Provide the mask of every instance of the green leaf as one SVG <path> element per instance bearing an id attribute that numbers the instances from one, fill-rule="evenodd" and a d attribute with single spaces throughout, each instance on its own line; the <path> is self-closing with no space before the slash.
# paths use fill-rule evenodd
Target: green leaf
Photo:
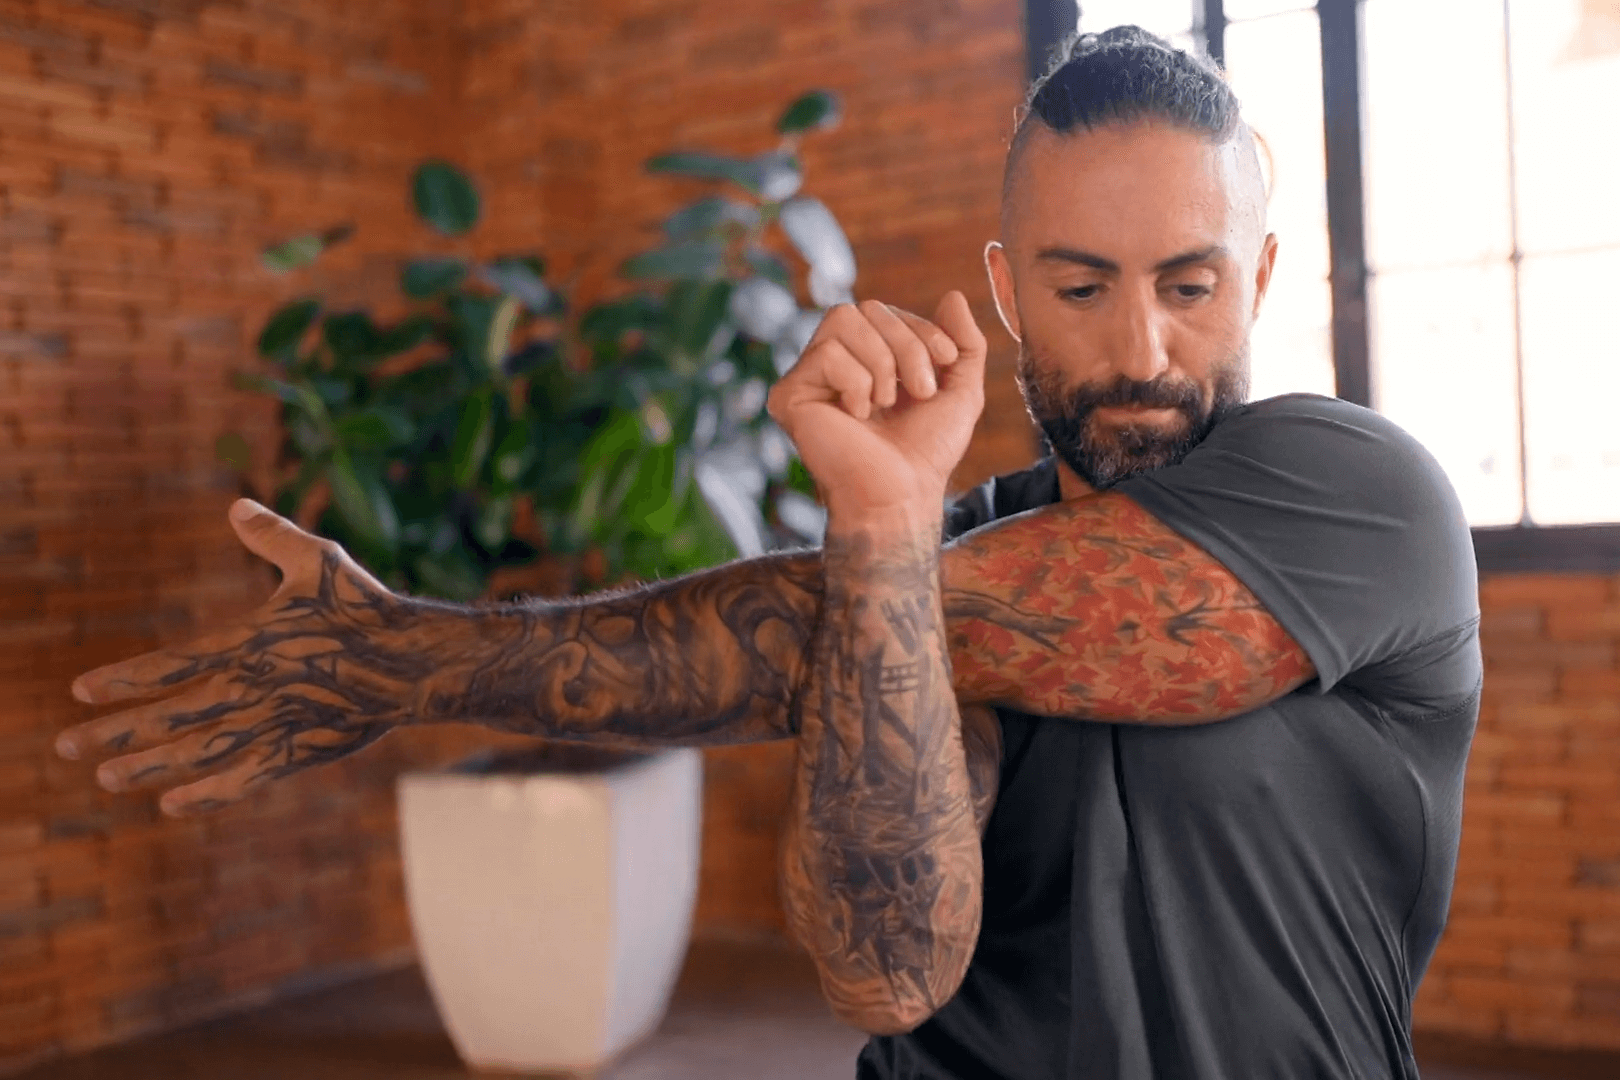
<path id="1" fill-rule="evenodd" d="M 478 599 L 484 591 L 485 576 L 467 553 L 459 548 L 443 554 L 418 556 L 410 565 L 425 593 L 445 599 L 464 602 Z"/>
<path id="2" fill-rule="evenodd" d="M 842 116 L 839 99 L 832 93 L 822 90 L 813 90 L 798 98 L 784 111 L 777 124 L 777 131 L 785 136 L 816 130 L 823 130 L 836 126 Z"/>
<path id="3" fill-rule="evenodd" d="M 760 186 L 759 166 L 753 161 L 703 152 L 677 152 L 657 156 L 647 161 L 646 166 L 648 172 L 656 174 L 673 174 L 692 178 L 730 181 L 756 195 Z"/>
<path id="4" fill-rule="evenodd" d="M 233 432 L 220 435 L 215 442 L 215 456 L 218 461 L 240 472 L 247 472 L 251 465 L 251 450 L 245 438 L 238 433 Z"/>
<path id="5" fill-rule="evenodd" d="M 327 245 L 321 236 L 311 234 L 297 237 L 264 250 L 261 255 L 261 264 L 274 273 L 285 273 L 312 264 Z"/>
<path id="6" fill-rule="evenodd" d="M 320 457 L 309 457 L 303 461 L 294 479 L 275 493 L 273 509 L 282 516 L 291 518 L 296 517 L 307 493 L 324 470 L 325 460 Z"/>
<path id="7" fill-rule="evenodd" d="M 457 287 L 463 282 L 467 274 L 467 266 L 462 260 L 451 258 L 425 258 L 409 261 L 401 270 L 400 285 L 403 292 L 413 299 L 428 299 Z"/>
<path id="8" fill-rule="evenodd" d="M 455 340 L 466 366 L 467 374 L 481 380 L 487 380 L 492 372 L 486 365 L 492 341 L 500 336 L 498 322 L 513 305 L 508 297 L 497 295 L 476 295 L 457 293 L 447 298 L 446 307 L 452 317 Z"/>
<path id="9" fill-rule="evenodd" d="M 482 276 L 485 281 L 505 294 L 516 298 L 532 311 L 538 314 L 550 313 L 556 306 L 557 298 L 536 268 L 539 261 L 509 257 L 497 260 L 482 269 Z"/>
<path id="10" fill-rule="evenodd" d="M 585 313 L 580 324 L 580 333 L 588 342 L 603 342 L 616 341 L 631 330 L 647 331 L 658 326 L 663 318 L 663 307 L 658 298 L 645 294 L 637 294 L 628 297 L 596 304 Z"/>
<path id="11" fill-rule="evenodd" d="M 262 356 L 288 364 L 295 359 L 298 345 L 314 321 L 320 309 L 319 300 L 312 298 L 304 298 L 287 304 L 271 315 L 259 337 L 258 350 Z"/>
<path id="12" fill-rule="evenodd" d="M 480 215 L 480 199 L 470 180 L 454 166 L 442 161 L 431 161 L 419 167 L 413 181 L 415 207 L 419 216 L 439 232 L 452 236 L 464 233 L 476 224 Z"/>
<path id="13" fill-rule="evenodd" d="M 494 431 L 494 410 L 491 394 L 486 390 L 469 397 L 462 405 L 451 452 L 452 481 L 458 489 L 470 488 L 478 476 L 489 453 Z"/>
<path id="14" fill-rule="evenodd" d="M 732 284 L 725 280 L 708 282 L 678 281 L 671 287 L 667 301 L 671 317 L 671 333 L 675 346 L 687 356 L 696 358 L 704 356 L 716 332 L 727 317 Z"/>
<path id="15" fill-rule="evenodd" d="M 655 535 L 663 535 L 672 530 L 676 523 L 680 507 L 673 490 L 677 448 L 672 444 L 650 448 L 642 455 L 640 467 L 625 497 L 623 514 L 634 525 Z"/>
<path id="16" fill-rule="evenodd" d="M 530 373 L 542 367 L 554 364 L 560 354 L 557 343 L 553 341 L 536 340 L 528 343 L 518 350 L 507 355 L 502 361 L 501 371 L 507 376 L 512 377 Z"/>
<path id="17" fill-rule="evenodd" d="M 384 337 L 365 311 L 355 311 L 327 316 L 323 324 L 323 338 L 339 361 L 363 361 L 373 358 L 380 350 Z"/>
<path id="18" fill-rule="evenodd" d="M 632 257 L 622 265 L 622 274 L 633 279 L 706 278 L 718 277 L 724 270 L 725 244 L 718 240 L 696 240 L 677 243 Z"/>
<path id="19" fill-rule="evenodd" d="M 514 503 L 510 496 L 491 500 L 480 509 L 473 526 L 473 532 L 480 545 L 487 551 L 499 552 L 509 538 L 514 514 Z"/>
<path id="20" fill-rule="evenodd" d="M 378 344 L 378 353 L 381 358 L 407 352 L 433 337 L 434 328 L 432 320 L 425 315 L 418 314 L 409 317 L 384 332 Z"/>
<path id="21" fill-rule="evenodd" d="M 360 467 L 342 447 L 335 450 L 326 470 L 327 481 L 332 494 L 333 504 L 343 522 L 375 552 L 390 553 L 397 547 L 399 536 L 399 523 L 391 501 L 378 473 L 372 467 Z"/>
<path id="22" fill-rule="evenodd" d="M 374 407 L 342 416 L 334 422 L 334 431 L 345 446 L 356 451 L 379 451 L 410 441 L 415 429 L 408 416 L 396 409 Z"/>
<path id="23" fill-rule="evenodd" d="M 664 230 L 669 238 L 676 241 L 706 237 L 727 223 L 735 224 L 746 229 L 755 228 L 761 215 L 756 207 L 720 196 L 711 196 L 699 200 L 673 213 L 664 223 Z"/>

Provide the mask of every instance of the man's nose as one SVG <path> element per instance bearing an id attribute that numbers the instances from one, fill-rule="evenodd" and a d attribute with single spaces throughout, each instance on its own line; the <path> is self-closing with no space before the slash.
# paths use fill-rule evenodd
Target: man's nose
<path id="1" fill-rule="evenodd" d="M 1136 381 L 1148 381 L 1165 371 L 1169 367 L 1164 331 L 1154 297 L 1131 296 L 1119 312 L 1120 320 L 1117 343 L 1119 372 Z"/>

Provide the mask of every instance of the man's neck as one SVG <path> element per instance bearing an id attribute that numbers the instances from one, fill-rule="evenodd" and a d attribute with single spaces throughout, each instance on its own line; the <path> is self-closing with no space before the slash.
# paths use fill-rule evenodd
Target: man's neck
<path id="1" fill-rule="evenodd" d="M 1056 461 L 1061 501 L 1068 501 L 1078 499 L 1096 493 L 1095 489 L 1085 481 L 1059 457 Z"/>

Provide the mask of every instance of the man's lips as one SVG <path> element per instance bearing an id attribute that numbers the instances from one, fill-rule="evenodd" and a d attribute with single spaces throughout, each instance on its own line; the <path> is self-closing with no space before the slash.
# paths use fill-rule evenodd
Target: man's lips
<path id="1" fill-rule="evenodd" d="M 1098 407 L 1095 411 L 1098 416 L 1136 422 L 1146 421 L 1153 422 L 1163 422 L 1183 418 L 1182 410 L 1171 407 L 1153 407 L 1138 405 L 1110 405 Z"/>

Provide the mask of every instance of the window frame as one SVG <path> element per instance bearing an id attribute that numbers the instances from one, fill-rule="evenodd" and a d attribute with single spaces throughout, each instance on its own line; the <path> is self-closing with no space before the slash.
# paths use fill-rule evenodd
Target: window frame
<path id="1" fill-rule="evenodd" d="M 1337 397 L 1365 406 L 1371 406 L 1371 346 L 1368 316 L 1370 271 L 1366 243 L 1362 122 L 1360 0 L 1316 0 L 1321 35 L 1331 299 L 1331 338 Z M 1529 572 L 1610 573 L 1620 571 L 1620 523 L 1581 525 L 1521 524 L 1471 529 L 1480 573 Z M 1030 81 L 1044 72 L 1052 52 L 1076 27 L 1084 0 L 1025 0 L 1026 57 Z M 1210 56 L 1224 65 L 1225 17 L 1223 0 L 1188 0 L 1194 15 L 1193 33 L 1203 42 Z"/>

